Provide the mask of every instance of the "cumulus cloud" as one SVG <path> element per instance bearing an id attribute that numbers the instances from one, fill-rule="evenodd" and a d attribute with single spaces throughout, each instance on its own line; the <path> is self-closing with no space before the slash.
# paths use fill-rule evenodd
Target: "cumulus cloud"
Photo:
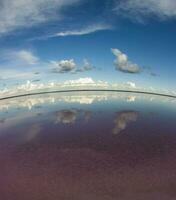
<path id="1" fill-rule="evenodd" d="M 126 85 L 130 88 L 136 89 L 134 88 L 136 88 L 136 84 L 133 82 L 127 82 Z"/>
<path id="2" fill-rule="evenodd" d="M 83 85 L 87 84 L 85 85 L 90 84 L 94 84 L 95 82 L 92 78 L 88 77 L 84 78 L 80 78 L 78 79 L 65 81 L 64 84 L 68 85 L 66 84 L 71 85 Z"/>
<path id="3" fill-rule="evenodd" d="M 86 71 L 92 70 L 93 68 L 92 64 L 86 59 L 84 59 L 83 62 L 84 62 L 83 69 Z"/>
<path id="4" fill-rule="evenodd" d="M 80 72 L 84 72 L 93 70 L 95 67 L 86 59 L 84 59 L 83 62 L 83 67 L 79 68 L 78 68 L 73 72 L 75 73 Z"/>
<path id="5" fill-rule="evenodd" d="M 96 81 L 89 77 L 84 77 L 86 78 L 81 78 L 73 80 L 68 80 L 63 82 L 59 82 L 55 83 L 55 82 L 42 83 L 41 81 L 39 82 L 34 82 L 29 80 L 25 83 L 5 88 L 5 87 L 1 90 L 0 91 L 0 97 L 2 97 L 19 94 L 24 94 L 33 92 L 37 92 L 38 90 L 42 91 L 41 90 L 53 89 L 57 90 L 76 89 L 101 88 L 108 88 L 109 85 L 108 82 L 97 80 L 99 81 Z"/>
<path id="6" fill-rule="evenodd" d="M 69 60 L 65 60 L 55 61 L 51 61 L 51 64 L 54 66 L 56 67 L 51 71 L 54 73 L 63 73 L 70 72 L 74 70 L 76 66 L 76 64 L 74 60 L 75 59 L 71 59 Z"/>
<path id="7" fill-rule="evenodd" d="M 114 121 L 115 126 L 113 130 L 113 134 L 117 134 L 126 129 L 129 124 L 129 123 L 137 121 L 139 114 L 137 111 L 121 111 L 123 112 L 118 112 L 116 117 Z"/>
<path id="8" fill-rule="evenodd" d="M 132 62 L 128 60 L 128 56 L 120 51 L 119 49 L 112 49 L 114 48 L 111 49 L 112 53 L 116 56 L 116 60 L 115 58 L 114 63 L 115 65 L 117 70 L 128 73 L 138 73 L 140 72 L 140 68 L 137 64 L 133 63 Z"/>
<path id="9" fill-rule="evenodd" d="M 79 68 L 75 62 L 74 59 L 70 59 L 70 60 L 52 61 L 50 61 L 50 65 L 53 67 L 52 72 L 53 73 L 63 73 L 70 72 L 74 74 L 81 72 L 89 71 L 95 68 L 90 62 L 86 59 L 83 60 L 83 66 Z"/>
<path id="10" fill-rule="evenodd" d="M 36 1 L 30 0 L 1 0 L 0 5 L 0 34 L 5 34 L 11 31 L 21 28 L 27 28 L 33 26 L 53 20 L 57 19 L 57 20 L 61 18 L 61 13 L 63 6 L 66 6 L 71 5 L 82 0 L 34 0 Z"/>
<path id="11" fill-rule="evenodd" d="M 74 89 L 72 90 L 82 90 L 87 89 L 91 90 L 96 89 L 100 89 L 109 90 L 107 89 L 114 90 L 135 90 L 137 91 L 142 90 L 133 82 L 128 82 L 121 84 L 111 84 L 105 81 L 99 80 L 95 80 L 90 77 L 78 78 L 79 79 L 68 80 L 61 82 L 52 81 L 46 82 L 42 82 L 41 79 L 34 79 L 35 74 L 31 73 L 32 74 L 24 73 L 19 74 L 21 73 L 16 72 L 16 75 L 12 73 L 12 76 L 10 73 L 10 76 L 3 79 L 1 80 L 5 80 L 8 78 L 17 78 L 23 81 L 20 83 L 12 85 L 4 85 L 3 88 L 0 88 L 0 98 L 16 95 L 25 94 L 50 90 L 58 90 L 58 91 Z M 84 102 L 88 102 L 88 103 L 92 101 L 92 99 L 88 98 L 84 98 L 80 101 Z M 30 77 L 32 78 L 24 83 L 24 80 L 25 80 Z"/>
<path id="12" fill-rule="evenodd" d="M 151 15 L 156 16 L 160 19 L 176 18 L 176 1 L 174 0 L 132 0 L 125 0 L 117 3 L 116 11 L 126 17 L 132 17 L 140 20 L 144 17 L 153 16 Z"/>
<path id="13" fill-rule="evenodd" d="M 94 25 L 90 25 L 86 27 L 76 30 L 73 30 L 56 33 L 54 36 L 51 37 L 59 37 L 72 36 L 76 36 L 85 35 L 99 31 L 108 30 L 112 29 L 112 26 L 104 24 L 92 24 Z"/>
<path id="14" fill-rule="evenodd" d="M 109 86 L 108 82 L 99 80 L 97 81 L 94 80 L 90 77 L 86 77 L 84 78 L 80 78 L 78 79 L 65 81 L 63 84 L 64 87 L 83 88 L 107 88 Z"/>

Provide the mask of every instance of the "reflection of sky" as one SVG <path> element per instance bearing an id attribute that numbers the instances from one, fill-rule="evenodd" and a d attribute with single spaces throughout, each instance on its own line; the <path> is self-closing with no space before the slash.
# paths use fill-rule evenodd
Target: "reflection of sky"
<path id="1" fill-rule="evenodd" d="M 113 103 L 118 101 L 120 103 L 122 100 L 125 104 L 132 105 L 137 105 L 139 106 L 145 102 L 149 104 L 154 105 L 156 106 L 161 104 L 162 103 L 170 103 L 167 105 L 173 105 L 174 108 L 175 106 L 176 100 L 173 98 L 159 96 L 151 95 L 147 95 L 131 93 L 119 92 L 93 92 L 89 91 L 91 92 L 81 92 L 57 93 L 47 94 L 22 97 L 15 98 L 3 100 L 0 101 L 0 114 L 3 112 L 7 112 L 8 110 L 21 109 L 25 109 L 32 110 L 36 108 L 42 108 L 42 106 L 57 105 L 65 105 L 66 103 L 71 104 L 73 104 L 81 106 L 95 104 L 103 103 L 109 100 Z"/>
<path id="2" fill-rule="evenodd" d="M 126 129 L 129 123 L 136 122 L 138 118 L 138 114 L 139 116 L 138 112 L 134 111 L 125 111 L 124 109 L 124 111 L 116 113 L 116 117 L 114 121 L 114 126 L 115 126 L 112 132 L 114 133 L 112 134 L 117 134 Z"/>
<path id="3" fill-rule="evenodd" d="M 159 97 L 148 95 L 141 95 L 121 93 L 89 93 L 77 93 L 45 95 L 39 95 L 31 97 L 21 97 L 4 101 L 0 101 L 0 130 L 0 161 L 1 165 L 0 178 L 1 190 L 6 196 L 5 200 L 12 199 L 15 193 L 20 200 L 27 196 L 31 199 L 50 199 L 52 193 L 59 199 L 65 197 L 72 200 L 73 195 L 78 199 L 90 198 L 97 199 L 97 195 L 102 200 L 105 194 L 109 195 L 109 200 L 114 200 L 114 195 L 122 200 L 142 198 L 140 197 L 162 200 L 169 199 L 171 191 L 173 197 L 175 193 L 175 186 L 176 168 L 175 157 L 176 153 L 175 146 L 176 137 L 175 133 L 176 127 L 175 123 L 176 115 L 175 104 L 171 98 Z M 172 187 L 167 187 L 172 180 Z M 89 101 L 83 101 L 84 97 Z"/>
<path id="4" fill-rule="evenodd" d="M 116 134 L 125 131 L 128 126 L 134 126 L 140 118 L 144 120 L 149 116 L 159 116 L 159 119 L 166 120 L 166 118 L 170 119 L 168 124 L 174 122 L 171 120 L 175 115 L 175 103 L 174 99 L 170 98 L 149 95 L 145 95 L 122 93 L 104 93 L 84 92 L 76 93 L 71 93 L 38 95 L 34 96 L 9 99 L 0 101 L 0 126 L 1 130 L 7 130 L 11 131 L 11 128 L 20 126 L 20 123 L 24 125 L 30 123 L 32 127 L 36 127 L 35 122 L 41 126 L 45 125 L 45 121 L 50 127 L 50 124 L 57 129 L 62 125 L 67 125 L 76 126 L 81 123 L 88 123 L 101 123 L 101 120 L 105 120 L 110 121 L 108 127 L 112 130 L 109 132 Z M 30 134 L 35 135 L 37 131 L 33 130 Z M 33 128 L 37 130 L 41 130 L 41 128 Z"/>

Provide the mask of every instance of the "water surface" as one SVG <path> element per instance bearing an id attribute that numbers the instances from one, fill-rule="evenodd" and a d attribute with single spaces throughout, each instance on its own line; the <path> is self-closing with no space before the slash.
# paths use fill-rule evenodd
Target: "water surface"
<path id="1" fill-rule="evenodd" d="M 39 95 L 27 97 L 23 97 L 0 101 L 0 195 L 3 200 L 51 200 L 55 199 L 70 200 L 149 200 L 176 200 L 176 99 L 149 95 L 103 92 L 84 92 L 74 93 Z"/>

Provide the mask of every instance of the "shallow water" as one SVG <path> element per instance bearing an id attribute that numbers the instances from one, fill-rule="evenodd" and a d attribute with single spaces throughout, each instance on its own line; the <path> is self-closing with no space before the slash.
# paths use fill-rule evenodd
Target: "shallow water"
<path id="1" fill-rule="evenodd" d="M 0 197 L 4 200 L 51 200 L 55 199 L 70 200 L 149 200 L 176 200 L 176 99 L 149 95 L 130 94 L 122 93 L 84 92 L 76 93 L 42 95 L 18 98 L 0 101 Z"/>

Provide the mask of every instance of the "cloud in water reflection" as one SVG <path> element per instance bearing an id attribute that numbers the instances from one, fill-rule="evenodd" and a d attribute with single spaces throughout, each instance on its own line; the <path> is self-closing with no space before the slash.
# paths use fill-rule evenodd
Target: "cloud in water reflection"
<path id="1" fill-rule="evenodd" d="M 51 94 L 28 96 L 26 97 L 14 98 L 0 101 L 0 112 L 5 112 L 11 109 L 26 109 L 31 110 L 40 106 L 45 105 L 56 105 L 61 102 L 70 103 L 75 103 L 89 105 L 100 102 L 104 102 L 110 100 L 119 101 L 123 100 L 129 103 L 134 103 L 137 101 L 146 101 L 144 100 L 150 101 L 165 102 L 169 102 L 175 105 L 176 102 L 175 99 L 170 98 L 151 95 L 134 94 L 124 93 L 103 92 L 72 92 L 69 93 L 65 93 L 61 94 L 57 93 Z"/>
<path id="2" fill-rule="evenodd" d="M 74 124 L 78 118 L 79 116 L 79 115 L 83 114 L 83 116 L 86 122 L 88 122 L 92 114 L 92 112 L 91 111 L 81 110 L 73 109 L 69 109 L 71 110 L 63 110 L 56 112 L 56 123 L 69 124 Z"/>
<path id="3" fill-rule="evenodd" d="M 117 112 L 114 121 L 115 126 L 112 132 L 113 134 L 117 134 L 121 132 L 127 128 L 130 123 L 135 122 L 136 122 L 139 116 L 139 112 L 135 111 L 120 111 L 122 112 Z"/>
<path id="4" fill-rule="evenodd" d="M 145 200 L 150 199 L 157 199 L 155 191 L 160 194 L 159 200 L 164 196 L 163 200 L 168 199 L 171 195 L 175 197 L 176 162 L 174 160 L 176 154 L 175 145 L 176 137 L 175 133 L 176 127 L 175 123 L 176 115 L 175 105 L 171 99 L 167 98 L 153 97 L 151 102 L 151 96 L 130 94 L 102 93 L 71 93 L 67 94 L 40 95 L 31 97 L 18 98 L 0 102 L 0 161 L 1 165 L 0 176 L 0 182 L 1 186 L 0 191 L 8 197 L 7 199 L 14 199 L 14 194 L 19 198 L 14 200 L 31 199 L 44 199 L 50 200 L 51 194 L 55 194 L 54 199 L 85 199 L 104 199 L 114 200 L 114 197 L 122 200 L 137 199 L 141 199 L 141 192 Z M 173 187 L 168 187 L 169 183 L 173 183 Z M 46 199 L 46 193 L 49 195 Z"/>

